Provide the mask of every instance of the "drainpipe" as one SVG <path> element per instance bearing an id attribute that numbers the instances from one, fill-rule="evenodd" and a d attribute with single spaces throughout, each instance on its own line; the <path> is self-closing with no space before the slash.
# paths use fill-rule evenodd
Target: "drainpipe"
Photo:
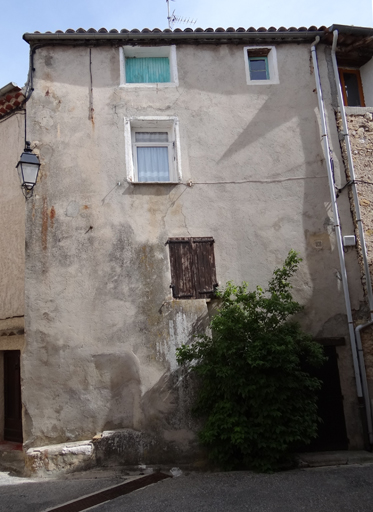
<path id="1" fill-rule="evenodd" d="M 338 30 L 333 30 L 333 43 L 331 52 L 335 82 L 337 90 L 338 103 L 343 127 L 343 135 L 345 142 L 346 149 L 351 181 L 351 186 L 358 230 L 360 240 L 364 269 L 370 314 L 370 321 L 363 325 L 356 327 L 355 332 L 358 351 L 364 396 L 368 427 L 370 444 L 373 445 L 373 431 L 371 405 L 366 374 L 365 364 L 360 332 L 373 324 L 373 299 L 372 286 L 366 247 L 363 223 L 361 217 L 360 207 L 355 180 L 355 174 L 350 141 L 345 109 L 338 71 L 338 66 L 336 56 L 336 49 L 338 37 Z"/>
<path id="2" fill-rule="evenodd" d="M 321 127 L 321 138 L 323 146 L 326 163 L 330 194 L 332 208 L 334 221 L 334 226 L 341 270 L 341 274 L 348 324 L 353 363 L 359 406 L 363 419 L 363 428 L 366 432 L 366 423 L 364 401 L 363 390 L 361 380 L 361 373 L 360 369 L 356 343 L 349 292 L 341 231 L 337 202 L 336 197 L 331 154 L 329 144 L 325 116 L 324 104 L 323 99 L 317 58 L 316 47 L 320 40 L 318 35 L 311 47 L 311 51 L 315 76 L 317 94 L 319 107 Z M 368 439 L 365 439 L 365 444 L 368 445 Z"/>

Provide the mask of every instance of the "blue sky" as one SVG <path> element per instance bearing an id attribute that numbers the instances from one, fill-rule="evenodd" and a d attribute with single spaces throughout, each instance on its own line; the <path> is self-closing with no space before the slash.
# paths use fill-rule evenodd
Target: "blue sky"
<path id="1" fill-rule="evenodd" d="M 1 6 L 0 59 L 0 88 L 12 81 L 22 86 L 27 79 L 29 46 L 22 39 L 23 33 L 38 31 L 42 32 L 92 27 L 98 29 L 102 27 L 109 29 L 156 28 L 163 29 L 167 27 L 167 6 L 165 0 L 20 0 L 16 2 L 9 1 Z M 170 5 L 179 16 L 197 19 L 196 27 L 248 27 L 293 26 L 298 27 L 302 26 L 342 24 L 369 27 L 373 27 L 372 8 L 372 0 L 285 0 L 281 2 L 273 0 L 206 0 L 177 0 Z"/>

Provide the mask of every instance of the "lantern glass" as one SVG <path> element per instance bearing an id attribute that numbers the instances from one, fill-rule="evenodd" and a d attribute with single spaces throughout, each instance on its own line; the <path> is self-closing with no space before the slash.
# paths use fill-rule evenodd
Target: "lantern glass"
<path id="1" fill-rule="evenodd" d="M 23 182 L 25 187 L 29 189 L 33 187 L 36 183 L 39 167 L 39 165 L 32 164 L 28 163 L 22 163 L 21 165 L 23 177 Z"/>
<path id="2" fill-rule="evenodd" d="M 26 145 L 24 150 L 17 165 L 17 169 L 19 177 L 21 183 L 21 187 L 27 191 L 32 192 L 33 188 L 37 181 L 38 172 L 40 167 L 40 162 L 38 156 L 34 154 L 30 148 L 30 143 L 26 140 Z"/>

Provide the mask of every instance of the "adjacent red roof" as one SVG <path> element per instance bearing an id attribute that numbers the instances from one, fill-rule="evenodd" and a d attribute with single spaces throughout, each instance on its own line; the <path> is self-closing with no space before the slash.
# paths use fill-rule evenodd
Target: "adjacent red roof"
<path id="1" fill-rule="evenodd" d="M 4 116 L 13 110 L 21 106 L 25 99 L 25 97 L 21 89 L 16 84 L 10 83 L 0 89 L 0 118 Z"/>

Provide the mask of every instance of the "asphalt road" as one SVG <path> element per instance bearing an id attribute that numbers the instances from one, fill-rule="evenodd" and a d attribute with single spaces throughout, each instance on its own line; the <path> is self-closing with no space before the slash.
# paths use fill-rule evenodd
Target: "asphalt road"
<path id="1" fill-rule="evenodd" d="M 296 470 L 268 475 L 256 474 L 249 472 L 209 473 L 193 473 L 160 482 L 90 509 L 99 512 L 203 512 L 207 511 L 222 512 L 302 512 L 373 512 L 373 465 L 346 466 Z M 93 479 L 83 474 L 66 480 L 30 481 L 23 479 L 11 479 L 0 473 L 0 512 L 40 512 L 50 507 L 59 505 L 78 497 L 124 481 L 118 477 Z"/>

